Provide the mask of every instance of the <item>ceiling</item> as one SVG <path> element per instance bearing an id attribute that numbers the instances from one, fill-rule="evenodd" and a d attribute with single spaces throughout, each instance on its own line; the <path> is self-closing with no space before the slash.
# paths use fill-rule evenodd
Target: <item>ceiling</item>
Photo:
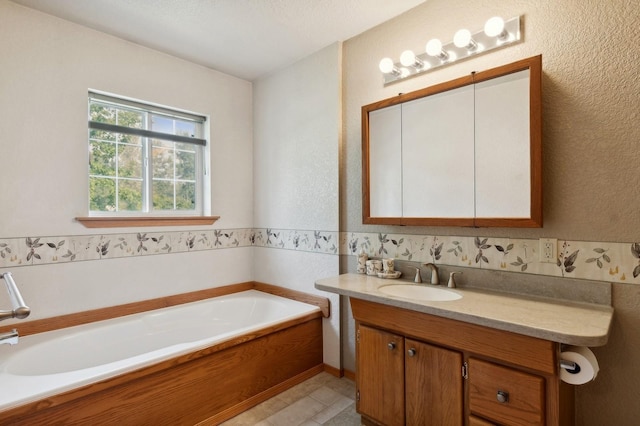
<path id="1" fill-rule="evenodd" d="M 250 81 L 291 64 L 335 42 L 349 39 L 422 3 L 427 0 L 11 0 L 14 2 L 190 61 Z"/>

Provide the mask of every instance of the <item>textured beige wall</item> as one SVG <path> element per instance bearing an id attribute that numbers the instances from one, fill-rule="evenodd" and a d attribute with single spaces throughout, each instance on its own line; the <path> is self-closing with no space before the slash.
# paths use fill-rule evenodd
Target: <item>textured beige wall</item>
<path id="1" fill-rule="evenodd" d="M 341 44 L 335 43 L 287 67 L 254 82 L 254 160 L 253 164 L 254 182 L 254 226 L 258 228 L 313 229 L 337 232 L 338 228 L 338 152 L 340 132 L 340 108 Z M 253 274 L 255 280 L 310 293 L 320 293 L 331 300 L 331 316 L 323 321 L 324 351 L 324 362 L 336 368 L 340 368 L 340 326 L 339 295 L 321 292 L 312 287 L 316 279 L 337 274 L 339 268 L 337 255 L 298 252 L 294 250 L 276 250 L 255 247 Z"/>
<path id="2" fill-rule="evenodd" d="M 435 235 L 481 235 L 489 237 L 537 238 L 544 236 L 585 241 L 640 242 L 640 153 L 637 146 L 640 141 L 640 81 L 639 77 L 640 5 L 637 0 L 560 0 L 556 1 L 488 0 L 430 0 L 411 11 L 344 43 L 344 141 L 341 151 L 341 232 L 388 232 Z M 360 107 L 368 103 L 465 75 L 474 70 L 482 70 L 539 54 L 543 55 L 544 161 L 544 229 L 480 229 L 416 227 L 363 226 L 361 218 L 361 148 Z M 597 381 L 578 388 L 578 425 L 637 424 L 640 413 L 639 395 L 640 336 L 640 286 L 615 284 L 614 289 L 615 320 L 609 345 L 594 349 L 603 367 Z M 524 42 L 383 88 L 377 64 L 385 56 L 397 58 L 404 49 L 422 50 L 427 40 L 436 36 L 447 43 L 458 28 L 480 29 L 488 18 L 495 15 L 509 18 L 518 15 L 524 16 Z"/>
<path id="3" fill-rule="evenodd" d="M 637 213 L 640 200 L 638 153 L 636 145 L 640 139 L 639 111 L 637 106 L 640 81 L 637 76 L 640 17 L 638 1 L 610 0 L 605 2 L 594 0 L 571 1 L 429 0 L 423 5 L 346 42 L 344 48 L 345 143 L 343 147 L 343 166 L 341 230 L 371 232 L 372 228 L 361 224 L 360 106 L 368 103 L 465 75 L 474 70 L 482 70 L 539 54 L 543 55 L 544 159 L 544 229 L 530 230 L 482 229 L 482 235 L 489 236 L 532 237 L 549 236 L 564 239 L 631 242 L 640 240 L 640 217 Z M 506 17 L 524 15 L 524 42 L 383 88 L 377 64 L 382 57 L 389 56 L 397 59 L 403 50 L 423 51 L 425 42 L 433 36 L 449 42 L 457 29 L 467 27 L 473 31 L 482 28 L 485 20 L 494 15 Z M 466 235 L 477 235 L 476 229 L 384 227 L 390 232 Z"/>

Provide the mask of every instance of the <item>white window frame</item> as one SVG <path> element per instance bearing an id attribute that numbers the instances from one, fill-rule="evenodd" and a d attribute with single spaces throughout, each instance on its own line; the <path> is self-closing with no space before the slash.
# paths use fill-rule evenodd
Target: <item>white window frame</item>
<path id="1" fill-rule="evenodd" d="M 142 209 L 133 211 L 123 210 L 109 211 L 91 210 L 91 195 L 89 186 L 88 201 L 89 217 L 177 217 L 191 216 L 198 217 L 203 217 L 210 214 L 210 177 L 209 170 L 210 144 L 206 136 L 209 132 L 209 122 L 205 115 L 185 111 L 98 91 L 90 90 L 88 96 L 88 148 L 91 148 L 91 129 L 104 130 L 124 134 L 133 134 L 142 138 L 142 181 L 143 190 Z M 162 209 L 157 210 L 153 208 L 152 196 L 153 166 L 151 159 L 151 139 L 159 139 L 176 142 L 187 143 L 197 146 L 195 178 L 195 206 L 194 210 Z M 149 124 L 145 124 L 145 129 L 133 129 L 115 125 L 91 121 L 90 106 L 92 102 L 97 102 L 111 105 L 124 110 L 131 110 L 144 113 L 149 118 L 152 114 L 199 123 L 200 133 L 189 137 L 155 132 L 148 129 Z M 87 176 L 89 182 L 92 176 L 91 170 L 89 165 Z M 115 175 L 114 180 L 126 180 Z M 180 181 L 174 177 L 172 182 Z"/>

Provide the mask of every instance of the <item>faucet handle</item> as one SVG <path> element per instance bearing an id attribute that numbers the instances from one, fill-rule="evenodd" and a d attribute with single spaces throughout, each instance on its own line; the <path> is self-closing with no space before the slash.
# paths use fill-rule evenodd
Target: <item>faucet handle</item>
<path id="1" fill-rule="evenodd" d="M 456 284 L 454 276 L 456 274 L 462 274 L 462 272 L 458 271 L 454 272 L 451 272 L 449 277 L 448 286 L 450 288 L 456 288 Z"/>
<path id="2" fill-rule="evenodd" d="M 420 268 L 416 267 L 415 268 L 416 272 L 414 280 L 415 283 L 422 283 L 422 280 Z"/>

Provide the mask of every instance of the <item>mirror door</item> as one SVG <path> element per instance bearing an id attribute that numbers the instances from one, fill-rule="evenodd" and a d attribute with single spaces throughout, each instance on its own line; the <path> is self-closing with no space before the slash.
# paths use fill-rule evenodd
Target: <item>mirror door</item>
<path id="1" fill-rule="evenodd" d="M 371 224 L 527 227 L 542 227 L 541 154 L 541 57 L 538 56 L 375 103 L 362 107 L 363 137 L 363 222 Z"/>

